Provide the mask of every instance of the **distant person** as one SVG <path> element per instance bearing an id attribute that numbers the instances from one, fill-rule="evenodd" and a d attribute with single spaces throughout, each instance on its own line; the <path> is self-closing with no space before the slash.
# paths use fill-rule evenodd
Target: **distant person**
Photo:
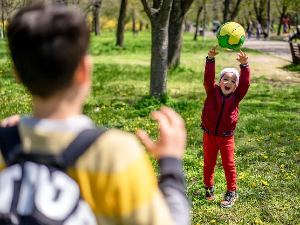
<path id="1" fill-rule="evenodd" d="M 267 27 L 263 29 L 264 40 L 267 40 L 268 36 L 268 28 Z"/>
<path id="2" fill-rule="evenodd" d="M 298 24 L 296 27 L 296 31 L 294 31 L 294 33 L 288 36 L 290 37 L 287 38 L 283 40 L 289 41 L 293 41 L 295 39 L 300 39 L 300 30 Z"/>
<path id="3" fill-rule="evenodd" d="M 14 116 L 3 121 L 2 125 L 10 125 L 18 123 L 18 130 L 23 148 L 27 153 L 50 154 L 60 153 L 81 131 L 95 127 L 91 119 L 82 114 L 83 104 L 91 89 L 93 60 L 91 56 L 87 53 L 90 35 L 90 31 L 82 14 L 77 10 L 62 6 L 42 5 L 29 6 L 21 10 L 11 19 L 7 29 L 8 44 L 15 70 L 16 79 L 22 83 L 31 93 L 33 102 L 33 115 L 21 118 Z M 182 159 L 186 145 L 186 132 L 183 119 L 173 110 L 167 107 L 163 107 L 159 110 L 151 113 L 152 118 L 159 122 L 159 137 L 157 142 L 153 142 L 145 131 L 138 131 L 137 136 L 158 161 L 160 180 L 157 184 L 154 170 L 148 157 L 141 144 L 134 135 L 115 129 L 109 129 L 93 143 L 67 172 L 79 185 L 82 197 L 89 204 L 97 218 L 98 224 L 129 224 L 151 224 L 162 225 L 172 224 L 184 225 L 189 224 L 189 204 L 185 194 L 185 187 L 182 172 Z M 28 189 L 26 195 L 20 192 L 19 199 L 28 200 L 27 205 L 34 205 L 26 208 L 26 217 L 35 217 L 31 213 L 35 212 L 36 208 L 30 196 L 34 194 L 34 189 Z M 47 203 L 42 208 L 52 215 L 55 211 Z M 10 212 L 18 220 L 24 219 L 22 212 Z M 3 214 L 3 208 L 11 209 L 0 200 L 0 218 Z M 47 215 L 38 214 L 41 220 L 45 219 L 45 224 L 57 224 L 49 223 Z M 5 165 L 0 153 L 0 168 L 4 169 Z M 61 192 L 56 197 L 60 199 Z"/>
<path id="4" fill-rule="evenodd" d="M 217 32 L 220 26 L 219 22 L 215 21 L 213 21 L 213 25 L 212 30 L 215 34 Z"/>
<path id="5" fill-rule="evenodd" d="M 261 23 L 260 25 L 259 21 L 256 21 L 255 25 L 256 35 L 257 40 L 259 40 L 261 32 Z"/>
<path id="6" fill-rule="evenodd" d="M 287 17 L 289 16 L 285 16 L 282 20 L 283 23 L 283 27 L 284 33 L 289 33 L 289 32 L 291 25 L 291 20 Z"/>
<path id="7" fill-rule="evenodd" d="M 252 39 L 253 29 L 253 25 L 252 21 L 250 21 L 248 22 L 247 31 L 248 39 L 251 40 Z"/>
<path id="8" fill-rule="evenodd" d="M 219 46 L 215 45 L 208 53 L 206 60 L 206 64 L 204 76 L 204 85 L 207 96 L 204 105 L 201 118 L 202 120 L 201 127 L 203 131 L 203 142 L 204 164 L 203 173 L 204 171 L 205 199 L 211 201 L 215 201 L 214 188 L 214 173 L 217 159 L 218 151 L 220 151 L 222 160 L 222 164 L 225 174 L 227 185 L 227 190 L 221 203 L 221 207 L 231 207 L 238 198 L 235 163 L 234 158 L 234 150 L 235 146 L 234 139 L 234 133 L 238 120 L 238 116 L 239 104 L 246 94 L 250 85 L 250 69 L 247 61 L 248 57 L 245 52 L 239 51 L 237 60 L 240 64 L 240 73 L 234 68 L 226 68 L 222 70 L 219 79 L 219 85 L 215 85 L 215 56 L 219 54 L 215 49 Z"/>

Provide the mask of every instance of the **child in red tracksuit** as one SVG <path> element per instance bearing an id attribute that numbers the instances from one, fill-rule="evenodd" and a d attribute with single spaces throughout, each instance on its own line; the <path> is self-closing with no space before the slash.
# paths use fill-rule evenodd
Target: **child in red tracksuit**
<path id="1" fill-rule="evenodd" d="M 205 198 L 208 200 L 215 200 L 214 191 L 214 174 L 217 158 L 218 151 L 220 150 L 222 161 L 222 165 L 224 170 L 227 183 L 227 191 L 221 204 L 221 207 L 231 207 L 238 196 L 236 189 L 236 172 L 234 158 L 234 132 L 238 119 L 238 111 L 239 103 L 246 94 L 250 85 L 250 69 L 247 62 L 248 57 L 244 52 L 240 51 L 237 59 L 240 63 L 240 74 L 235 68 L 226 68 L 221 72 L 219 80 L 219 85 L 215 85 L 215 56 L 220 53 L 215 51 L 218 46 L 216 44 L 208 53 L 205 70 L 204 79 L 204 84 L 207 96 L 205 101 L 201 119 L 202 119 L 201 127 L 204 131 L 203 136 L 204 166 L 204 182 L 206 191 Z"/>

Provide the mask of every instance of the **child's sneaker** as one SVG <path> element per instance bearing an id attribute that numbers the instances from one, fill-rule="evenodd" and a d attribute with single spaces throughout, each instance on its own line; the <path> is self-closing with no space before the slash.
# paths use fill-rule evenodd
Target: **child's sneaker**
<path id="1" fill-rule="evenodd" d="M 215 201 L 216 197 L 215 199 L 214 190 L 214 186 L 213 186 L 209 188 L 207 187 L 205 187 L 205 199 L 211 201 Z"/>
<path id="2" fill-rule="evenodd" d="M 227 190 L 226 195 L 225 193 L 224 199 L 221 203 L 221 205 L 220 203 L 221 207 L 230 207 L 234 205 L 234 203 L 238 198 L 238 194 L 236 190 L 232 192 Z"/>

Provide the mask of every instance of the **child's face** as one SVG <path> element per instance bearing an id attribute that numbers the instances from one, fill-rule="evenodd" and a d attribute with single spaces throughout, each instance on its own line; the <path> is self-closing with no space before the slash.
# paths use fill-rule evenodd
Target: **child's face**
<path id="1" fill-rule="evenodd" d="M 227 95 L 233 92 L 236 88 L 236 82 L 237 78 L 235 74 L 231 72 L 226 72 L 228 73 L 225 73 L 223 77 L 222 77 L 219 85 L 220 85 L 221 90 L 224 95 Z"/>

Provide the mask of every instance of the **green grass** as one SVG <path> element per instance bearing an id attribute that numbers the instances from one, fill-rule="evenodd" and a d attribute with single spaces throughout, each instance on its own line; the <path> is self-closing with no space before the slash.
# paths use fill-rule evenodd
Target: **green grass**
<path id="1" fill-rule="evenodd" d="M 209 49 L 216 44 L 214 39 L 193 41 L 193 34 L 184 34 L 182 50 L 181 65 L 174 70 L 168 72 L 168 93 L 163 103 L 172 107 L 185 119 L 188 135 L 188 144 L 184 159 L 184 165 L 187 189 L 192 205 L 192 224 L 297 224 L 300 220 L 300 181 L 299 177 L 300 165 L 300 91 L 298 86 L 280 82 L 266 82 L 265 77 L 252 74 L 252 83 L 248 93 L 240 105 L 240 117 L 235 133 L 236 149 L 235 156 L 238 180 L 239 201 L 230 209 L 219 208 L 220 201 L 226 190 L 225 178 L 219 157 L 215 175 L 215 189 L 217 201 L 212 203 L 204 200 L 203 181 L 203 169 L 202 132 L 200 128 L 202 107 L 206 97 L 203 85 L 203 78 L 205 57 Z M 158 108 L 163 104 L 154 98 L 149 97 L 150 53 L 151 49 L 150 31 L 142 31 L 135 37 L 129 32 L 125 34 L 125 46 L 124 50 L 115 46 L 114 33 L 105 32 L 99 37 L 92 37 L 92 42 L 89 52 L 94 55 L 95 64 L 92 91 L 84 106 L 84 113 L 91 117 L 98 126 L 115 127 L 133 133 L 139 129 L 146 129 L 153 138 L 157 137 L 157 125 L 149 116 L 149 112 Z M 6 46 L 4 42 L 0 42 L 0 67 L 1 87 L 0 91 L 1 105 L 0 119 L 15 113 L 22 114 L 31 114 L 31 97 L 21 85 L 15 83 L 12 74 L 12 66 L 7 57 Z M 220 50 L 216 67 L 216 72 L 221 71 L 224 67 L 237 66 L 235 59 L 235 53 Z M 257 51 L 246 50 L 250 57 L 260 57 Z M 157 170 L 157 163 L 152 159 L 153 164 Z M 272 57 L 264 54 L 262 57 Z"/>

